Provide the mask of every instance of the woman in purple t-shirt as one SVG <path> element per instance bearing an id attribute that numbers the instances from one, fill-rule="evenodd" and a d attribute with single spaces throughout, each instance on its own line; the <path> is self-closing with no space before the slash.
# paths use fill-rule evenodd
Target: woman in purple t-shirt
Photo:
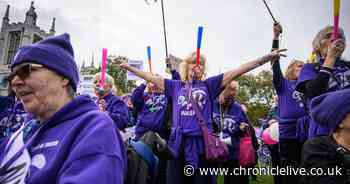
<path id="1" fill-rule="evenodd" d="M 300 163 L 302 145 L 306 138 L 308 123 L 305 108 L 301 98 L 301 94 L 296 89 L 297 80 L 305 62 L 294 60 L 288 65 L 284 77 L 281 70 L 279 61 L 272 61 L 273 81 L 273 85 L 278 96 L 278 110 L 279 132 L 279 140 L 281 163 L 282 167 L 292 166 L 297 168 Z M 281 24 L 275 24 L 273 28 L 274 37 L 273 40 L 272 50 L 279 48 L 279 38 L 282 28 Z M 282 179 L 282 183 L 297 183 L 299 177 L 295 176 L 282 176 L 278 177 L 275 177 L 275 183 L 279 183 L 276 180 Z"/>
<path id="2" fill-rule="evenodd" d="M 197 103 L 204 119 L 209 129 L 212 130 L 212 122 L 211 118 L 212 110 L 212 103 L 226 85 L 230 83 L 234 79 L 245 73 L 266 63 L 273 59 L 284 55 L 282 53 L 286 49 L 280 49 L 272 52 L 260 58 L 244 64 L 237 68 L 222 74 L 205 79 L 206 58 L 201 55 L 199 65 L 196 64 L 196 52 L 192 53 L 181 63 L 180 70 L 181 80 L 174 80 L 164 79 L 163 77 L 154 75 L 152 73 L 141 71 L 126 64 L 120 64 L 121 67 L 150 82 L 156 84 L 159 88 L 164 89 L 165 95 L 169 97 L 172 101 L 172 122 L 171 133 L 168 144 L 174 151 L 176 159 L 170 160 L 168 164 L 167 174 L 169 184 L 176 183 L 212 183 L 212 176 L 200 176 L 197 169 L 210 166 L 209 162 L 205 159 L 203 136 L 197 122 L 197 118 L 194 110 L 191 104 L 188 100 L 188 92 L 187 84 L 191 84 L 191 91 L 192 97 Z M 185 177 L 183 170 L 185 165 L 191 165 L 196 171 L 192 177 Z"/>

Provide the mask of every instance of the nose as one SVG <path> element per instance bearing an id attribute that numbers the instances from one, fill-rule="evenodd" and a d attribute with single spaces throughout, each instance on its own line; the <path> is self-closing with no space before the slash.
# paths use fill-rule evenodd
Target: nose
<path id="1" fill-rule="evenodd" d="M 195 65 L 194 67 L 193 65 L 192 71 L 194 72 L 198 72 L 202 70 L 200 65 Z"/>
<path id="2" fill-rule="evenodd" d="M 201 69 L 203 67 L 200 65 L 194 65 L 193 68 L 196 69 Z"/>
<path id="3" fill-rule="evenodd" d="M 24 83 L 24 82 L 21 78 L 16 75 L 17 76 L 13 76 L 15 77 L 10 81 L 9 82 L 12 89 L 12 90 L 16 92 L 16 88 L 19 86 L 23 85 Z"/>
<path id="4" fill-rule="evenodd" d="M 24 83 L 24 82 L 21 78 L 16 75 L 17 76 L 13 76 L 15 77 L 10 81 L 9 81 L 12 87 L 13 86 L 20 85 Z"/>

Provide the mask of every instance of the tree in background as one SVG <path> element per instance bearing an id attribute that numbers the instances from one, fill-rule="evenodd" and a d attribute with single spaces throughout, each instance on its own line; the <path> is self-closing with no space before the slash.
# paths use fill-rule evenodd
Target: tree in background
<path id="1" fill-rule="evenodd" d="M 130 93 L 136 86 L 136 82 L 127 80 L 127 73 L 126 71 L 121 69 L 119 66 L 122 62 L 127 62 L 129 58 L 122 56 L 109 55 L 107 58 L 108 62 L 107 69 L 107 73 L 113 77 L 114 81 L 117 91 L 117 95 L 120 96 L 126 93 Z M 92 62 L 91 66 L 85 67 L 84 64 L 80 72 L 82 76 L 83 75 L 93 75 L 101 71 L 101 67 L 100 65 L 97 69 L 94 65 L 94 62 Z"/>
<path id="2" fill-rule="evenodd" d="M 240 91 L 237 97 L 239 101 L 247 106 L 248 112 L 248 116 L 254 126 L 259 126 L 258 121 L 260 118 L 264 118 L 273 104 L 273 97 L 275 93 L 272 83 L 272 72 L 264 70 L 257 74 L 258 75 L 249 74 L 239 77 L 237 81 L 240 83 Z"/>
<path id="3" fill-rule="evenodd" d="M 136 86 L 136 82 L 131 80 L 127 80 L 127 71 L 120 68 L 119 65 L 124 62 L 128 62 L 128 58 L 123 56 L 121 56 L 109 55 L 107 59 L 108 61 L 107 71 L 114 79 L 115 85 L 117 89 L 117 94 L 120 96 L 126 93 L 131 93 L 132 91 Z"/>

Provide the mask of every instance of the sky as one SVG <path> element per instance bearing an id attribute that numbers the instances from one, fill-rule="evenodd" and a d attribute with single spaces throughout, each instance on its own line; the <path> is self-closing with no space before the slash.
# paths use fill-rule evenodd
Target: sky
<path id="1" fill-rule="evenodd" d="M 35 0 L 34 5 L 38 16 L 37 25 L 47 32 L 51 26 L 52 18 L 56 16 L 56 35 L 66 32 L 70 34 L 75 54 L 76 60 L 80 66 L 84 60 L 88 65 L 94 52 L 95 63 L 101 62 L 102 48 L 108 48 L 108 54 L 127 56 L 129 59 L 144 60 L 144 65 L 147 66 L 147 57 L 146 46 L 152 46 L 152 67 L 154 72 L 164 75 L 165 61 L 165 52 L 161 8 L 160 0 L 148 4 L 143 0 L 61 0 L 57 1 L 47 0 Z M 204 27 L 201 53 L 207 57 L 208 63 L 208 77 L 237 67 L 246 62 L 267 54 L 271 48 L 272 36 L 272 20 L 265 7 L 262 0 L 164 0 L 168 47 L 168 52 L 183 59 L 196 49 L 197 29 L 199 25 Z M 306 60 L 311 52 L 311 42 L 317 32 L 322 28 L 333 23 L 333 0 L 266 0 L 276 18 L 284 28 L 280 47 L 288 49 L 286 58 L 281 59 L 283 69 L 293 59 Z M 6 4 L 10 4 L 10 22 L 24 22 L 25 12 L 30 8 L 30 0 L 0 0 L 0 16 L 3 16 L 6 9 Z M 347 39 L 346 44 L 350 47 L 350 0 L 341 0 L 340 26 L 344 28 Z M 346 59 L 350 61 L 350 50 L 348 46 L 343 55 Z M 262 69 L 270 69 L 268 64 L 259 69 L 253 71 L 257 72 Z"/>

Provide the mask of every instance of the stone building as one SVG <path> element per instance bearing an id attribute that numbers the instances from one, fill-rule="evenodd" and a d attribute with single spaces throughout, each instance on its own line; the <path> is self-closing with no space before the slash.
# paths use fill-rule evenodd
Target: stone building
<path id="1" fill-rule="evenodd" d="M 2 19 L 1 29 L 0 36 L 0 94 L 3 95 L 6 93 L 7 85 L 6 78 L 9 73 L 9 67 L 18 48 L 24 45 L 34 43 L 43 39 L 47 37 L 55 34 L 55 18 L 53 18 L 51 28 L 48 32 L 41 30 L 36 23 L 38 17 L 35 11 L 34 2 L 32 1 L 29 9 L 26 13 L 26 16 L 24 22 L 10 23 L 10 7 L 11 6 L 7 5 L 5 13 Z"/>

